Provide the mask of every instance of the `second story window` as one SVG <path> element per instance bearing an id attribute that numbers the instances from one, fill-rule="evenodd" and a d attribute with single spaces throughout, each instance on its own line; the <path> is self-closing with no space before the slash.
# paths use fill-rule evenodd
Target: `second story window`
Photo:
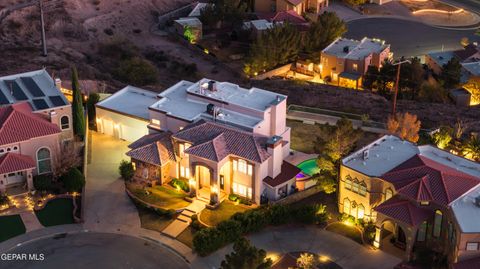
<path id="1" fill-rule="evenodd" d="M 245 160 L 238 160 L 238 171 L 246 174 L 247 172 L 247 164 Z"/>
<path id="2" fill-rule="evenodd" d="M 185 156 L 185 150 L 189 148 L 190 146 L 189 144 L 185 144 L 181 143 L 183 144 L 179 144 L 179 154 L 181 157 Z"/>
<path id="3" fill-rule="evenodd" d="M 354 63 L 352 66 L 353 69 L 356 73 L 358 70 L 358 64 Z"/>
<path id="4" fill-rule="evenodd" d="M 60 121 L 61 125 L 61 129 L 64 130 L 68 129 L 70 128 L 69 121 L 69 117 L 67 116 L 62 116 Z"/>
<path id="5" fill-rule="evenodd" d="M 389 188 L 385 190 L 385 200 L 386 200 L 390 199 L 393 195 L 393 191 Z"/>
<path id="6" fill-rule="evenodd" d="M 345 182 L 345 189 L 350 190 L 351 190 L 352 186 L 352 180 L 350 176 L 347 176 Z"/>
<path id="7" fill-rule="evenodd" d="M 245 160 L 240 159 L 238 160 L 233 160 L 233 170 L 236 171 L 252 176 L 253 174 L 253 165 L 247 163 Z"/>

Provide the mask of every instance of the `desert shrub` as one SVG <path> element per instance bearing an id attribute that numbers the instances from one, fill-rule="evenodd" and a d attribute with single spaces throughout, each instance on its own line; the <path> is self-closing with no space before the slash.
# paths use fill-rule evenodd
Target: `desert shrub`
<path id="1" fill-rule="evenodd" d="M 190 190 L 188 183 L 186 181 L 174 178 L 172 178 L 172 179 L 169 183 L 172 187 L 181 189 L 182 190 L 186 192 L 189 192 Z"/>
<path id="2" fill-rule="evenodd" d="M 85 185 L 85 177 L 76 167 L 72 168 L 66 173 L 60 177 L 60 181 L 63 182 L 65 189 L 69 192 L 76 192 L 81 191 L 81 190 Z"/>
<path id="3" fill-rule="evenodd" d="M 115 70 L 114 74 L 118 80 L 127 83 L 139 86 L 143 86 L 149 84 L 156 83 L 158 80 L 158 71 L 156 67 L 148 61 L 143 59 L 139 57 L 133 57 L 133 58 L 121 61 L 119 67 Z"/>
<path id="4" fill-rule="evenodd" d="M 35 189 L 39 191 L 47 191 L 52 190 L 53 186 L 52 179 L 52 175 L 36 175 L 38 176 L 34 176 L 33 181 Z"/>
<path id="5" fill-rule="evenodd" d="M 124 160 L 122 160 L 119 166 L 119 173 L 120 175 L 124 180 L 128 181 L 132 179 L 134 175 L 134 169 L 132 163 L 128 161 Z"/>

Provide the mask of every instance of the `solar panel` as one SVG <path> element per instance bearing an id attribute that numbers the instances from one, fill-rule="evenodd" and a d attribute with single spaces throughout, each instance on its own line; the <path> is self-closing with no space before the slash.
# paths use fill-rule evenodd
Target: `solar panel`
<path id="1" fill-rule="evenodd" d="M 5 84 L 6 84 L 8 90 L 12 93 L 13 97 L 17 100 L 27 100 L 29 99 L 25 94 L 18 84 L 15 80 L 5 80 Z"/>
<path id="2" fill-rule="evenodd" d="M 54 106 L 62 106 L 66 105 L 65 101 L 60 97 L 62 96 L 49 96 L 50 101 L 51 101 Z"/>
<path id="3" fill-rule="evenodd" d="M 40 110 L 49 108 L 48 104 L 46 103 L 44 99 L 33 99 L 32 101 L 37 110 Z"/>
<path id="4" fill-rule="evenodd" d="M 22 77 L 20 78 L 25 85 L 28 91 L 35 97 L 41 97 L 45 96 L 45 95 L 34 80 L 30 77 Z"/>
<path id="5" fill-rule="evenodd" d="M 9 103 L 9 102 L 5 95 L 4 95 L 2 91 L 0 91 L 0 105 L 10 104 Z"/>

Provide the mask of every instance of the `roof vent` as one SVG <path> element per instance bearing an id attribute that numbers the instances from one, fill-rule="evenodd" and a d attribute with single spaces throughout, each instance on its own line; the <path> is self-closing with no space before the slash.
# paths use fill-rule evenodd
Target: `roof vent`
<path id="1" fill-rule="evenodd" d="M 210 91 L 214 91 L 218 90 L 216 88 L 216 82 L 212 80 L 208 82 L 208 90 Z"/>
<path id="2" fill-rule="evenodd" d="M 390 146 L 390 149 L 393 150 L 394 148 L 394 146 Z"/>
<path id="3" fill-rule="evenodd" d="M 347 46 L 346 45 L 343 49 L 344 54 L 345 53 L 348 53 L 349 51 L 349 47 Z"/>
<path id="4" fill-rule="evenodd" d="M 215 105 L 213 104 L 208 104 L 207 107 L 206 111 L 207 113 L 208 114 L 213 116 L 214 114 L 215 109 Z"/>
<path id="5" fill-rule="evenodd" d="M 363 152 L 363 160 L 367 160 L 369 157 L 369 150 L 368 149 L 364 151 Z"/>
<path id="6" fill-rule="evenodd" d="M 478 207 L 480 207 L 480 195 L 476 197 L 475 200 L 475 205 Z"/>

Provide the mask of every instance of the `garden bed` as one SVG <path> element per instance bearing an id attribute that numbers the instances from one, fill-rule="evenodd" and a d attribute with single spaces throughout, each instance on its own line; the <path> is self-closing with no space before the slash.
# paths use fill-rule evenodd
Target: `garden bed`
<path id="1" fill-rule="evenodd" d="M 50 226 L 61 225 L 66 224 L 70 224 L 74 223 L 74 219 L 73 210 L 74 208 L 72 199 L 68 198 L 62 198 L 58 199 L 50 200 L 43 209 L 35 211 L 35 213 L 39 221 L 42 225 L 47 227 Z"/>
<path id="2" fill-rule="evenodd" d="M 219 223 L 228 219 L 236 213 L 240 212 L 244 212 L 251 208 L 243 205 L 238 204 L 225 200 L 216 209 L 212 210 L 208 209 L 204 209 L 199 215 L 199 219 L 201 223 L 207 226 L 215 226 Z"/>
<path id="3" fill-rule="evenodd" d="M 363 241 L 361 232 L 355 226 L 347 225 L 343 223 L 339 222 L 335 223 L 333 223 L 327 226 L 325 230 L 330 231 L 339 234 L 352 240 L 358 243 L 363 245 Z"/>
<path id="4" fill-rule="evenodd" d="M 140 202 L 144 203 L 150 207 L 155 207 L 165 209 L 172 209 L 176 210 L 181 209 L 191 204 L 184 199 L 187 195 L 183 191 L 165 187 L 166 186 L 143 187 L 140 185 L 130 183 L 126 185 L 128 191 Z"/>
<path id="5" fill-rule="evenodd" d="M 0 225 L 1 229 L 0 236 L 0 242 L 7 240 L 14 237 L 25 233 L 26 229 L 24 224 L 20 216 L 21 215 L 11 215 L 9 216 L 0 216 Z"/>

